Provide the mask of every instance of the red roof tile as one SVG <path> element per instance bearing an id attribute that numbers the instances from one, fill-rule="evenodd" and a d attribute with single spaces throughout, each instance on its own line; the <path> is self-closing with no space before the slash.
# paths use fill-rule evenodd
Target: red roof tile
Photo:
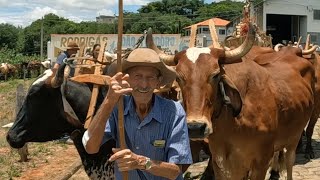
<path id="1" fill-rule="evenodd" d="M 219 18 L 212 18 L 215 24 L 215 26 L 225 26 L 230 23 L 230 21 Z M 195 24 L 198 26 L 209 26 L 209 20 L 211 19 L 209 19 L 198 23 Z M 185 29 L 191 28 L 192 25 L 188 26 L 183 29 Z"/>

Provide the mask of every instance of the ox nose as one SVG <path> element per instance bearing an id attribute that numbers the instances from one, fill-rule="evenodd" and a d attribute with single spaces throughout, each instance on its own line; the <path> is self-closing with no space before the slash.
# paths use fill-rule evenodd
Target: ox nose
<path id="1" fill-rule="evenodd" d="M 205 123 L 201 123 L 195 122 L 193 123 L 189 123 L 187 124 L 188 128 L 189 137 L 192 138 L 205 138 L 207 135 L 207 124 Z"/>

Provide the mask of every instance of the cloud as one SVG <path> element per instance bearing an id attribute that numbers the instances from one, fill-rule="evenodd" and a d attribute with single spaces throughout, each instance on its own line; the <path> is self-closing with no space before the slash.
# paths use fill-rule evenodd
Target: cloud
<path id="1" fill-rule="evenodd" d="M 102 15 L 113 16 L 114 14 L 115 13 L 111 10 L 105 9 L 101 9 L 103 10 L 99 10 L 96 15 L 97 16 Z"/>
<path id="2" fill-rule="evenodd" d="M 26 18 L 33 21 L 38 19 L 42 17 L 47 14 L 51 13 L 59 15 L 57 14 L 59 14 L 57 10 L 51 8 L 46 6 L 47 7 L 40 8 L 42 7 L 36 7 L 26 14 Z"/>
<path id="3" fill-rule="evenodd" d="M 118 10 L 118 0 L 53 0 L 27 0 L 29 1 L 21 0 L 0 0 L 0 23 L 8 23 L 12 24 L 16 26 L 22 26 L 24 27 L 30 25 L 34 20 L 41 19 L 45 14 L 52 13 L 57 15 L 77 22 L 84 21 L 94 21 L 97 15 L 114 15 Z M 156 0 L 124 0 L 124 4 L 125 10 L 130 10 L 130 5 L 140 6 Z M 127 6 L 129 9 L 125 9 Z"/>
<path id="4" fill-rule="evenodd" d="M 5 6 L 3 5 L 7 4 L 8 0 L 0 0 L 0 6 Z"/>
<path id="5" fill-rule="evenodd" d="M 12 24 L 16 26 L 20 26 L 24 27 L 30 25 L 34 21 L 42 18 L 45 14 L 52 13 L 76 22 L 85 21 L 95 21 L 96 16 L 103 15 L 111 15 L 118 14 L 118 0 L 27 0 L 0 0 L 0 22 Z M 157 1 L 155 0 L 124 0 L 124 11 L 134 11 L 141 6 L 151 2 Z M 211 1 L 205 0 L 205 2 L 213 2 Z"/>

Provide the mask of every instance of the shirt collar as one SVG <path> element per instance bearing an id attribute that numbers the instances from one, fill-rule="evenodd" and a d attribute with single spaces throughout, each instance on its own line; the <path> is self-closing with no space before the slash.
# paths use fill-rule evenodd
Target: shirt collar
<path id="1" fill-rule="evenodd" d="M 160 105 L 161 97 L 158 97 L 160 96 L 154 94 L 154 102 L 151 110 L 147 116 L 146 115 L 146 119 L 147 119 L 151 118 L 156 120 L 161 123 L 163 122 L 163 120 L 161 116 L 161 112 Z M 125 103 L 124 114 L 125 115 L 131 114 L 132 115 L 136 113 L 135 111 L 135 107 L 133 97 L 131 95 L 124 98 L 126 99 L 124 105 Z"/>

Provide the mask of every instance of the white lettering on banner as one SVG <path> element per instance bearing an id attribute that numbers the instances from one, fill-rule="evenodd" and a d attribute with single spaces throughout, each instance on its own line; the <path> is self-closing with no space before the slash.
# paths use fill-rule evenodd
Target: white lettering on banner
<path id="1" fill-rule="evenodd" d="M 129 36 L 124 36 L 123 39 L 122 45 L 125 47 L 132 47 L 136 44 L 136 40 L 137 41 L 135 37 Z"/>
<path id="2" fill-rule="evenodd" d="M 84 43 L 85 47 L 93 47 L 94 44 L 99 44 L 103 42 L 103 41 L 107 41 L 107 45 L 106 50 L 113 52 L 117 47 L 118 34 L 52 34 L 51 37 L 51 47 L 54 53 L 54 49 L 60 49 L 62 50 L 67 47 L 68 42 L 75 41 L 79 45 Z M 173 53 L 177 50 L 180 51 L 181 42 L 180 44 L 181 34 L 153 34 L 155 44 L 160 47 L 168 53 Z M 142 34 L 124 34 L 122 41 L 123 41 L 122 48 L 133 48 Z M 146 47 L 145 41 L 143 41 L 141 47 Z M 55 53 L 52 58 L 57 58 L 55 57 L 59 54 Z"/>
<path id="3" fill-rule="evenodd" d="M 175 38 L 173 37 L 154 37 L 154 41 L 157 46 L 166 47 L 174 46 L 175 42 Z"/>

